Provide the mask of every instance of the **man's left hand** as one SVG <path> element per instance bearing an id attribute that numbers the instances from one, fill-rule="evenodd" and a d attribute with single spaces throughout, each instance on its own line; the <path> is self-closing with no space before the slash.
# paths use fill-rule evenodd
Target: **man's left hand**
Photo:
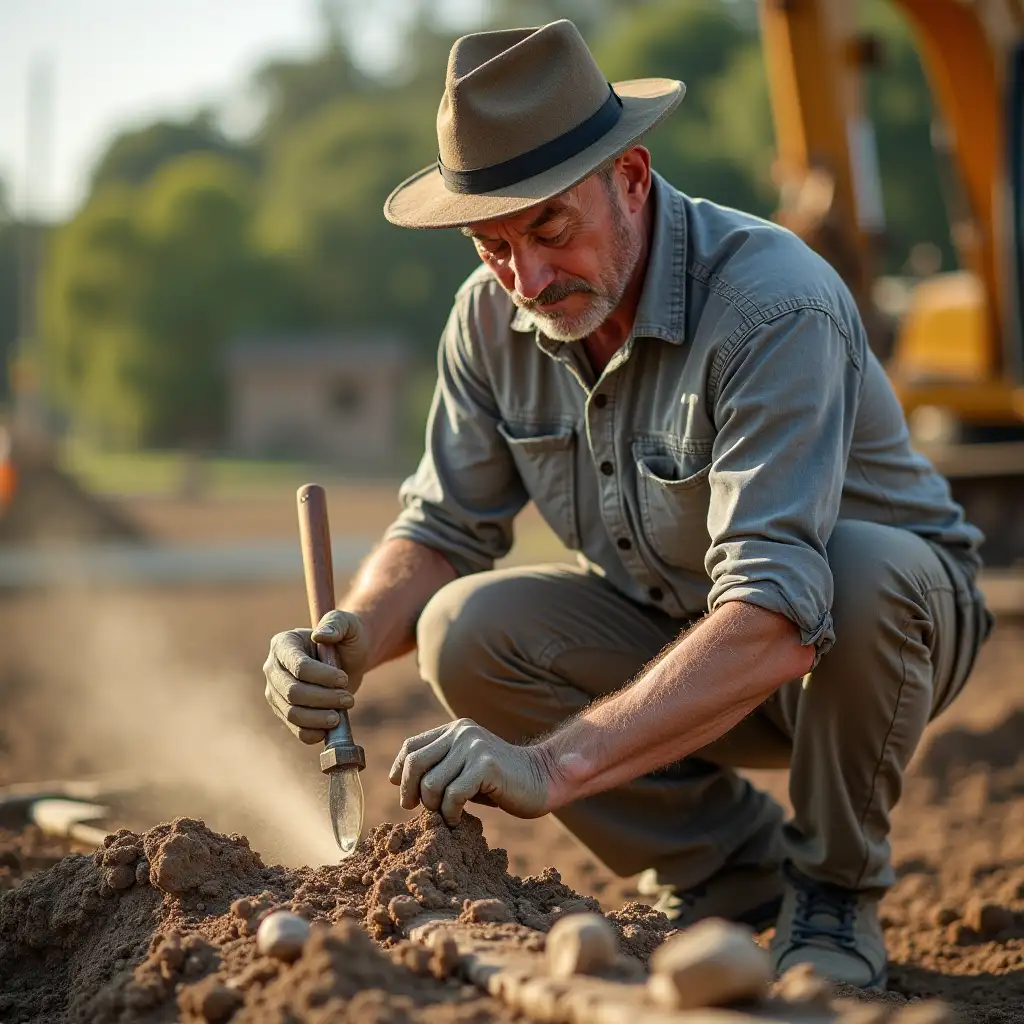
<path id="1" fill-rule="evenodd" d="M 439 811 L 449 825 L 457 825 L 466 801 L 490 803 L 517 817 L 532 818 L 546 814 L 549 775 L 538 747 L 518 746 L 506 742 L 469 719 L 461 719 L 410 738 L 404 742 L 390 773 L 390 782 L 400 787 L 402 807 L 412 810 L 419 802 L 432 811 Z"/>

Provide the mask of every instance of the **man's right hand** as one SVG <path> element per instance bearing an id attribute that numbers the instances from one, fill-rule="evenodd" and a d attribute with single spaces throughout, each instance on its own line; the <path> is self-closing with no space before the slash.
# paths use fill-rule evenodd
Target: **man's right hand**
<path id="1" fill-rule="evenodd" d="M 323 742 L 327 731 L 340 723 L 339 710 L 351 708 L 354 702 L 353 694 L 360 684 L 367 664 L 369 645 L 361 620 L 353 614 L 338 610 L 326 614 L 314 630 L 295 629 L 273 636 L 264 671 L 267 683 L 264 695 L 274 711 L 300 740 L 308 744 Z M 315 647 L 317 643 L 337 645 L 341 671 L 317 660 Z"/>

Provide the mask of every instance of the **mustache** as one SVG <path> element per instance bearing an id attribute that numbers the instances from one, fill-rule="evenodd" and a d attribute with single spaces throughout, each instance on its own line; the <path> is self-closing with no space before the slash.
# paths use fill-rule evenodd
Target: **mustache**
<path id="1" fill-rule="evenodd" d="M 516 306 L 533 312 L 537 307 L 554 303 L 562 300 L 573 294 L 596 294 L 597 290 L 584 280 L 577 278 L 566 279 L 553 282 L 545 288 L 534 298 L 528 298 L 515 291 L 511 293 L 512 300 Z"/>

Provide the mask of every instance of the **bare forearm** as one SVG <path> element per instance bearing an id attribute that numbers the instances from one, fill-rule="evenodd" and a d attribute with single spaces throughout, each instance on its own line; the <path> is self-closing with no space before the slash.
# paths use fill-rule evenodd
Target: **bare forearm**
<path id="1" fill-rule="evenodd" d="M 392 539 L 379 546 L 362 565 L 351 588 L 338 606 L 359 616 L 369 637 L 370 651 L 367 670 L 406 653 L 414 648 L 416 623 L 423 609 L 434 594 L 457 576 L 455 569 L 439 552 L 410 540 Z"/>
<path id="2" fill-rule="evenodd" d="M 794 626 L 782 617 L 742 602 L 729 602 L 702 622 L 659 659 L 650 665 L 632 685 L 586 710 L 538 745 L 552 779 L 547 810 L 553 810 L 569 802 L 615 787 L 690 754 L 725 734 L 782 684 L 805 673 L 810 668 L 811 652 L 800 645 Z"/>

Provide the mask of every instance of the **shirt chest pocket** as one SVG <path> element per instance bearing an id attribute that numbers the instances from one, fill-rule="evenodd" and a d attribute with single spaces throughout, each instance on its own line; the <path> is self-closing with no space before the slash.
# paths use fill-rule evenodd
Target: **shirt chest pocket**
<path id="1" fill-rule="evenodd" d="M 537 506 L 542 516 L 563 543 L 571 550 L 577 550 L 580 545 L 576 511 L 575 479 L 576 435 L 574 427 L 562 424 L 551 427 L 522 426 L 500 423 L 497 429 L 507 444 L 527 493 Z"/>
<path id="2" fill-rule="evenodd" d="M 709 477 L 711 466 L 711 444 L 678 452 L 660 442 L 638 441 L 632 445 L 637 474 L 638 501 L 643 531 L 652 549 L 668 565 L 695 573 L 705 573 L 704 562 L 710 543 L 707 521 L 711 494 Z"/>

